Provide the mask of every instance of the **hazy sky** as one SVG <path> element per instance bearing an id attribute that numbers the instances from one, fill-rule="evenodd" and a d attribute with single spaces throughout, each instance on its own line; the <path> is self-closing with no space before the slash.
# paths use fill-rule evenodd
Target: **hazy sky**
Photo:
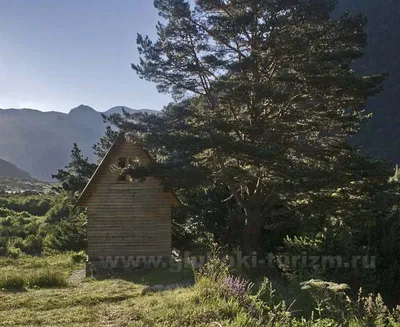
<path id="1" fill-rule="evenodd" d="M 130 67 L 131 62 L 137 62 L 136 36 L 138 32 L 154 36 L 158 16 L 151 0 L 0 0 L 0 108 L 33 108 L 45 111 L 53 110 L 66 112 L 80 104 L 87 104 L 100 111 L 106 110 L 113 106 L 122 105 L 138 108 L 160 109 L 170 101 L 170 97 L 158 93 L 154 84 L 139 79 Z"/>

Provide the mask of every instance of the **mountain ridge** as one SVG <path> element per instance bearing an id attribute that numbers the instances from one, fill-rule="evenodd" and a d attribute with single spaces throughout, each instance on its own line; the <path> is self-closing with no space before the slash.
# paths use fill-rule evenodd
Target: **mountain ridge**
<path id="1" fill-rule="evenodd" d="M 30 174 L 34 178 L 51 182 L 51 175 L 56 173 L 68 163 L 73 143 L 77 143 L 84 155 L 94 162 L 96 158 L 91 147 L 104 135 L 106 125 L 103 121 L 102 114 L 109 115 L 113 113 L 122 113 L 122 107 L 129 112 L 142 112 L 156 113 L 160 111 L 145 109 L 135 109 L 123 106 L 115 106 L 103 112 L 97 111 L 88 105 L 79 105 L 66 113 L 54 111 L 44 112 L 37 109 L 24 108 L 20 109 L 11 108 L 7 109 L 0 109 L 0 158 L 13 163 Z"/>
<path id="2" fill-rule="evenodd" d="M 21 169 L 12 163 L 8 161 L 4 160 L 0 158 L 0 177 L 20 178 L 26 180 L 32 180 L 32 178 L 29 173 Z"/>
<path id="3" fill-rule="evenodd" d="M 40 109 L 32 108 L 0 108 L 0 111 L 26 111 L 35 112 L 43 114 L 56 114 L 67 115 L 71 114 L 72 111 L 78 111 L 87 110 L 86 108 L 90 109 L 93 113 L 94 112 L 101 114 L 106 114 L 108 115 L 112 113 L 121 113 L 122 115 L 122 108 L 127 111 L 130 112 L 142 112 L 155 113 L 155 114 L 160 112 L 159 110 L 149 109 L 141 108 L 143 109 L 134 109 L 127 106 L 125 106 L 121 105 L 112 107 L 104 111 L 98 111 L 96 110 L 92 107 L 87 105 L 81 104 L 76 107 L 72 108 L 68 113 L 53 110 L 49 111 L 41 111 Z"/>

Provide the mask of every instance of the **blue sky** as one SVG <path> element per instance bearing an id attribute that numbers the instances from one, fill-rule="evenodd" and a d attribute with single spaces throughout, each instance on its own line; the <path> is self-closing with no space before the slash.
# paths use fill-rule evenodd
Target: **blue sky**
<path id="1" fill-rule="evenodd" d="M 151 0 L 0 0 L 0 108 L 33 108 L 45 111 L 60 111 L 67 112 L 80 104 L 88 104 L 100 112 L 118 104 L 136 108 L 160 109 L 170 101 L 170 96 L 159 94 L 154 84 L 139 79 L 130 67 L 131 62 L 137 62 L 138 58 L 135 39 L 138 32 L 155 37 L 155 24 L 159 18 Z"/>

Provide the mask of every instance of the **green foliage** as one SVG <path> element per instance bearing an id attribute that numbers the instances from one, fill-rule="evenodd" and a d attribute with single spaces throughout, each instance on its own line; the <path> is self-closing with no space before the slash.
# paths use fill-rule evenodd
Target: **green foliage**
<path id="1" fill-rule="evenodd" d="M 240 208 L 230 201 L 225 201 L 230 195 L 227 189 L 222 186 L 211 186 L 205 187 L 200 187 L 193 189 L 187 189 L 178 193 L 179 199 L 186 205 L 178 207 L 173 213 L 173 242 L 175 247 L 186 250 L 198 250 L 207 251 L 211 249 L 211 244 L 215 242 L 231 250 L 235 249 L 240 247 L 241 233 L 240 231 L 244 222 Z"/>
<path id="2" fill-rule="evenodd" d="M 20 257 L 22 254 L 23 253 L 21 249 L 20 248 L 16 248 L 11 246 L 8 246 L 7 249 L 6 254 L 8 257 L 16 259 Z"/>
<path id="3" fill-rule="evenodd" d="M 43 247 L 50 251 L 79 251 L 86 248 L 87 244 L 85 224 L 86 222 L 86 217 L 83 213 L 76 216 L 66 219 L 61 220 L 58 224 L 49 226 L 48 234 L 44 237 L 43 242 Z"/>
<path id="4" fill-rule="evenodd" d="M 72 253 L 71 258 L 72 262 L 75 263 L 83 263 L 87 261 L 88 257 L 85 251 L 78 251 L 80 252 L 76 252 Z"/>
<path id="5" fill-rule="evenodd" d="M 25 211 L 32 215 L 39 216 L 45 215 L 48 211 L 54 204 L 56 197 L 52 195 L 36 195 L 28 196 L 21 194 L 14 194 L 12 195 L 3 195 L 0 199 L 0 208 L 3 212 L 2 216 L 4 217 L 4 209 L 7 209 L 19 212 Z"/>
<path id="6" fill-rule="evenodd" d="M 158 0 L 154 5 L 164 19 L 157 27 L 157 40 L 151 40 L 148 36 L 138 35 L 137 41 L 141 62 L 131 65 L 139 76 L 155 83 L 161 92 L 171 93 L 177 101 L 167 106 L 161 115 L 131 114 L 112 116 L 107 120 L 140 142 L 154 155 L 156 162 L 140 172 L 142 177 L 152 175 L 166 177 L 169 186 L 173 186 L 185 206 L 174 217 L 174 243 L 183 248 L 193 239 L 189 247 L 203 246 L 209 237 L 230 249 L 241 247 L 244 251 L 275 252 L 289 255 L 338 256 L 345 262 L 356 256 L 375 256 L 377 265 L 375 269 L 359 267 L 347 270 L 336 267 L 279 267 L 283 273 L 298 281 L 313 278 L 349 283 L 354 289 L 362 284 L 368 291 L 381 293 L 391 301 L 400 292 L 400 254 L 398 250 L 398 205 L 400 192 L 397 184 L 398 170 L 391 180 L 391 164 L 363 156 L 359 150 L 349 145 L 349 140 L 371 116 L 364 109 L 368 98 L 380 91 L 383 75 L 360 75 L 350 68 L 362 57 L 367 41 L 365 31 L 366 21 L 363 15 L 351 16 L 347 13 L 337 19 L 330 19 L 336 1 L 225 1 L 207 0 L 197 1 L 194 8 L 185 0 Z"/>
<path id="7" fill-rule="evenodd" d="M 155 0 L 155 7 L 166 21 L 157 25 L 157 38 L 154 42 L 148 36 L 138 35 L 137 41 L 141 62 L 131 65 L 140 77 L 156 83 L 160 92 L 168 92 L 181 102 L 168 105 L 161 116 L 142 114 L 126 115 L 127 121 L 117 116 L 110 117 L 110 121 L 142 143 L 156 156 L 157 161 L 146 173 L 165 176 L 174 187 L 182 190 L 207 188 L 216 189 L 222 186 L 228 191 L 227 201 L 233 202 L 232 212 L 241 213 L 241 220 L 235 221 L 236 214 L 224 217 L 242 233 L 242 247 L 247 253 L 263 249 L 266 226 L 290 230 L 291 225 L 300 225 L 299 216 L 285 215 L 286 211 L 295 212 L 321 204 L 307 199 L 320 191 L 332 194 L 337 187 L 347 187 L 357 174 L 348 163 L 358 156 L 357 151 L 348 146 L 348 140 L 369 117 L 363 108 L 368 97 L 380 91 L 383 75 L 358 76 L 350 67 L 355 60 L 361 57 L 366 41 L 364 17 L 345 14 L 338 20 L 329 19 L 336 1 L 311 1 L 278 2 L 270 0 L 254 1 L 228 1 L 204 0 L 196 2 L 194 10 L 185 0 Z M 323 204 L 335 207 L 333 198 Z"/>
<path id="8" fill-rule="evenodd" d="M 66 193 L 62 193 L 57 196 L 53 196 L 44 195 L 38 196 L 6 195 L 0 198 L 0 202 L 4 204 L 5 208 L 0 208 L 0 255 L 16 258 L 23 254 L 40 255 L 46 252 L 63 251 L 67 251 L 71 250 L 78 251 L 85 249 L 86 245 L 86 233 L 85 229 L 86 215 L 78 209 L 73 212 L 73 207 L 72 200 Z M 32 215 L 30 212 L 42 213 L 42 216 Z M 35 208 L 36 204 L 40 208 Z"/>
<path id="9" fill-rule="evenodd" d="M 315 309 L 318 314 L 318 318 L 322 318 L 324 313 L 328 312 L 335 317 L 337 321 L 342 321 L 346 319 L 345 315 L 346 311 L 342 304 L 345 303 L 344 300 L 346 296 L 345 291 L 349 289 L 349 286 L 345 284 L 339 284 L 320 280 L 316 280 L 312 279 L 301 283 L 301 289 L 306 291 L 310 293 L 312 298 L 315 303 Z"/>
<path id="10" fill-rule="evenodd" d="M 104 136 L 100 138 L 99 142 L 93 145 L 94 154 L 98 157 L 99 160 L 103 159 L 109 149 L 118 136 L 120 132 L 113 130 L 109 124 L 106 128 L 106 131 Z M 106 119 L 106 116 L 102 118 Z"/>
<path id="11" fill-rule="evenodd" d="M 196 282 L 195 289 L 198 290 L 200 296 L 203 300 L 213 303 L 218 303 L 223 302 L 233 304 L 235 308 L 235 321 L 238 326 L 269 326 L 269 324 L 275 324 L 278 326 L 284 326 L 290 323 L 291 314 L 287 309 L 285 303 L 272 296 L 274 292 L 267 278 L 256 288 L 254 284 L 241 278 L 230 275 L 230 270 L 227 264 L 214 257 L 196 274 Z M 265 298 L 269 302 L 263 302 Z"/>
<path id="12" fill-rule="evenodd" d="M 400 292 L 400 231 L 398 169 L 391 179 L 389 165 L 363 156 L 348 144 L 349 139 L 370 116 L 363 110 L 368 97 L 379 92 L 384 75 L 361 76 L 351 69 L 366 45 L 365 17 L 345 14 L 339 20 L 330 19 L 336 1 L 234 1 L 198 0 L 194 11 L 185 0 L 156 0 L 155 5 L 165 22 L 157 25 L 157 41 L 141 35 L 137 39 L 141 62 L 131 65 L 140 77 L 156 83 L 159 91 L 171 93 L 178 102 L 168 105 L 161 115 L 135 114 L 113 115 L 107 120 L 146 146 L 157 159 L 147 167 L 129 167 L 126 173 L 141 180 L 151 175 L 167 178 L 166 188 L 174 186 L 184 206 L 174 213 L 174 243 L 181 248 L 208 249 L 215 241 L 231 250 L 241 247 L 245 252 L 273 250 L 288 255 L 339 256 L 344 262 L 356 255 L 377 256 L 376 268 L 344 270 L 337 267 L 278 267 L 292 284 L 311 278 L 300 285 L 310 296 L 299 301 L 300 318 L 294 317 L 286 304 L 302 295 L 275 291 L 267 278 L 258 288 L 250 281 L 234 275 L 224 263 L 214 258 L 196 274 L 196 286 L 179 298 L 170 297 L 144 324 L 175 325 L 223 324 L 235 326 L 332 326 L 338 323 L 353 326 L 399 326 L 399 310 L 389 311 L 380 296 L 360 296 L 354 303 L 346 293 L 347 283 L 353 287 L 363 283 L 368 291 L 381 291 L 385 299 Z M 46 201 L 40 197 L 0 198 L 0 253 L 13 258 L 67 250 L 80 251 L 86 246 L 85 213 L 73 211 L 72 199 L 64 194 Z M 54 176 L 68 192 L 81 191 L 97 166 L 84 158 L 75 143 L 69 165 Z M 65 286 L 65 278 L 47 269 L 29 276 L 29 287 Z M 108 126 L 106 134 L 93 148 L 100 159 L 118 134 Z M 80 252 L 71 256 L 71 262 L 85 261 L 86 255 Z M 4 285 L 14 285 L 5 279 Z"/>
<path id="13" fill-rule="evenodd" d="M 61 220 L 67 217 L 70 217 L 73 206 L 71 202 L 71 198 L 65 193 L 58 197 L 58 201 L 56 201 L 52 207 L 47 211 L 46 216 L 46 220 L 51 223 L 57 223 Z"/>
<path id="14" fill-rule="evenodd" d="M 42 242 L 41 238 L 36 235 L 30 234 L 24 241 L 23 245 L 23 249 L 26 254 L 33 255 L 40 255 L 42 251 Z"/>
<path id="15" fill-rule="evenodd" d="M 61 184 L 61 188 L 66 191 L 74 193 L 78 191 L 81 192 L 93 174 L 98 165 L 90 163 L 88 158 L 83 157 L 81 151 L 75 142 L 71 151 L 71 162 L 65 166 L 66 170 L 60 169 L 57 174 L 51 176 L 58 180 Z"/>

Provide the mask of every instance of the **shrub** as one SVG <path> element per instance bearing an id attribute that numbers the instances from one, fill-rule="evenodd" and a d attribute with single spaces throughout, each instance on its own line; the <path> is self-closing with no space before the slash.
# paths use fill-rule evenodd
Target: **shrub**
<path id="1" fill-rule="evenodd" d="M 68 285 L 68 282 L 64 274 L 57 271 L 51 271 L 48 269 L 43 270 L 39 270 L 29 275 L 27 281 L 27 285 L 32 288 L 47 288 L 64 287 Z"/>
<path id="2" fill-rule="evenodd" d="M 0 207 L 9 209 L 14 211 L 21 212 L 25 211 L 32 215 L 41 216 L 45 215 L 50 208 L 54 205 L 54 196 L 40 195 L 33 195 L 29 196 L 23 195 L 14 195 L 10 196 L 7 196 L 0 198 Z"/>
<path id="3" fill-rule="evenodd" d="M 31 255 L 40 255 L 42 251 L 42 240 L 38 237 L 32 234 L 31 233 L 24 241 L 24 252 Z"/>
<path id="4" fill-rule="evenodd" d="M 7 245 L 8 243 L 8 239 L 5 237 L 1 237 L 0 235 L 0 256 L 4 256 L 7 255 L 7 251 L 8 247 Z"/>
<path id="5" fill-rule="evenodd" d="M 22 254 L 22 252 L 20 248 L 10 247 L 7 248 L 7 253 L 8 257 L 16 259 L 20 257 Z"/>
<path id="6" fill-rule="evenodd" d="M 77 215 L 73 218 L 69 217 L 71 204 L 71 199 L 64 194 L 56 196 L 41 195 L 31 196 L 16 195 L 0 197 L 0 255 L 10 256 L 16 258 L 23 253 L 31 255 L 41 255 L 45 253 L 49 253 L 69 251 L 79 251 L 85 249 L 86 243 L 86 233 L 85 229 L 86 215 L 78 211 Z M 46 214 L 43 216 L 34 216 L 31 212 L 42 213 Z M 40 207 L 35 211 L 32 207 L 36 205 Z M 53 207 L 48 208 L 49 203 Z"/>
<path id="7" fill-rule="evenodd" d="M 48 211 L 46 215 L 46 221 L 52 223 L 57 223 L 61 221 L 62 219 L 66 219 L 70 217 L 71 203 L 70 198 L 69 200 L 68 196 L 63 196 L 65 197 L 60 197 L 59 201 L 56 202 L 53 207 L 51 207 Z"/>
<path id="8" fill-rule="evenodd" d="M 17 274 L 13 274 L 6 272 L 7 273 L 2 273 L 0 276 L 0 290 L 22 290 L 24 287 L 24 281 L 23 277 Z"/>
<path id="9" fill-rule="evenodd" d="M 77 263 L 86 262 L 88 257 L 87 258 L 87 253 L 86 255 L 85 251 L 79 251 L 81 252 L 76 252 L 72 253 L 71 258 L 71 259 L 73 263 Z"/>
<path id="10" fill-rule="evenodd" d="M 84 217 L 79 216 L 78 218 L 74 219 L 62 219 L 58 224 L 49 226 L 47 233 L 43 241 L 43 245 L 48 252 L 55 251 L 80 251 L 86 248 L 86 232 L 84 224 Z"/>

